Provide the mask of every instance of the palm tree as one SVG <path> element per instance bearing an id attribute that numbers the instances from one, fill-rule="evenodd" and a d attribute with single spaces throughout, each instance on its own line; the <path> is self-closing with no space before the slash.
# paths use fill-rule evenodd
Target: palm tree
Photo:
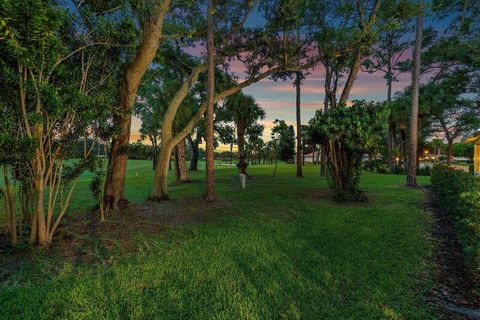
<path id="1" fill-rule="evenodd" d="M 237 138 L 239 158 L 239 169 L 241 174 L 246 174 L 245 151 L 245 138 L 247 129 L 253 126 L 257 121 L 265 118 L 265 112 L 255 101 L 253 97 L 242 93 L 238 93 L 229 97 L 225 102 L 223 106 L 226 112 L 231 115 L 233 121 L 235 122 L 237 130 Z"/>

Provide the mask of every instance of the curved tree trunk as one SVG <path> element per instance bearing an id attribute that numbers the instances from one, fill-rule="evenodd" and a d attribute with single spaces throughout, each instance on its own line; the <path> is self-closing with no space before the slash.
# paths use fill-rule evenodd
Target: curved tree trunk
<path id="1" fill-rule="evenodd" d="M 358 49 L 355 53 L 354 59 L 351 66 L 350 72 L 344 87 L 339 101 L 339 105 L 344 105 L 346 104 L 351 90 L 353 86 L 353 84 L 356 78 L 361 65 L 361 57 L 362 53 L 360 49 Z"/>
<path id="2" fill-rule="evenodd" d="M 134 59 L 127 67 L 122 81 L 120 87 L 119 112 L 114 115 L 113 119 L 114 125 L 120 129 L 119 134 L 116 138 L 112 139 L 107 176 L 106 175 L 104 194 L 106 204 L 112 209 L 117 210 L 126 203 L 125 194 L 125 180 L 128 156 L 127 148 L 130 137 L 131 120 L 133 105 L 135 101 L 136 93 L 143 75 L 154 58 L 161 41 L 164 18 L 170 7 L 170 0 L 157 1 L 151 17 L 144 25 L 143 35 L 143 39 Z"/>
<path id="3" fill-rule="evenodd" d="M 416 187 L 417 183 L 416 179 L 417 161 L 418 135 L 419 91 L 420 61 L 422 44 L 423 20 L 423 0 L 420 0 L 420 10 L 417 16 L 416 25 L 416 31 L 414 55 L 414 66 L 412 74 L 412 100 L 410 118 L 409 154 L 406 184 L 407 186 Z"/>
<path id="4" fill-rule="evenodd" d="M 160 148 L 156 168 L 154 175 L 154 182 L 150 200 L 156 201 L 160 201 L 169 200 L 168 189 L 167 182 L 169 166 L 171 163 L 170 158 L 173 147 L 164 140 Z"/>

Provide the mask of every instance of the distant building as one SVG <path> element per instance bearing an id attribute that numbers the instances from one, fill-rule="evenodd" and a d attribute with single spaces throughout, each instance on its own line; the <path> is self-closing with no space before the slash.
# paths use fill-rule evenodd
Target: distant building
<path id="1" fill-rule="evenodd" d="M 474 167 L 474 174 L 479 176 L 480 172 L 480 131 L 477 131 L 476 133 L 469 137 L 468 137 L 463 141 L 465 144 L 474 143 L 474 155 L 473 159 Z"/>

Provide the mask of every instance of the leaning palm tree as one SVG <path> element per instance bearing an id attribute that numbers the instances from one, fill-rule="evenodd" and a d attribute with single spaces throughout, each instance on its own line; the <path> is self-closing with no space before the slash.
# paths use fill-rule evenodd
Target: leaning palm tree
<path id="1" fill-rule="evenodd" d="M 246 174 L 245 149 L 245 138 L 247 129 L 253 126 L 257 121 L 265 118 L 265 111 L 257 104 L 252 96 L 244 94 L 240 92 L 227 98 L 223 106 L 227 114 L 231 115 L 231 121 L 235 122 L 237 131 L 237 138 L 239 158 L 239 169 L 241 174 Z"/>

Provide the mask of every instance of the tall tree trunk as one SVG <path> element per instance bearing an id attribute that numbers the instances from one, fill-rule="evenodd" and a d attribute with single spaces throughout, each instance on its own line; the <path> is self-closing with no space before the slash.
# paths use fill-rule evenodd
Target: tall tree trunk
<path id="1" fill-rule="evenodd" d="M 188 137 L 187 138 L 191 147 L 192 155 L 190 163 L 189 171 L 198 171 L 199 147 L 198 149 L 199 142 L 198 139 L 198 134 L 197 132 L 197 137 L 194 142 L 190 134 L 186 136 Z"/>
<path id="2" fill-rule="evenodd" d="M 214 5 L 213 0 L 208 0 L 207 15 L 207 45 L 208 65 L 207 96 L 206 125 L 206 193 L 205 198 L 206 202 L 213 202 L 215 198 L 214 171 L 214 98 L 215 100 L 214 83 L 215 56 L 214 49 Z"/>
<path id="3" fill-rule="evenodd" d="M 164 0 L 162 1 L 157 1 L 152 13 L 145 24 L 143 29 L 143 39 L 133 60 L 127 67 L 120 85 L 119 111 L 114 115 L 113 120 L 115 126 L 120 129 L 118 136 L 113 139 L 111 144 L 109 162 L 104 192 L 105 198 L 105 203 L 111 208 L 118 211 L 121 206 L 126 203 L 125 194 L 125 180 L 128 156 L 127 147 L 129 143 L 132 111 L 138 87 L 145 72 L 154 58 L 161 41 L 164 18 L 170 7 L 170 0 Z"/>
<path id="4" fill-rule="evenodd" d="M 183 138 L 177 146 L 178 158 L 179 177 L 179 181 L 183 183 L 189 182 L 187 167 L 186 160 L 186 146 L 185 141 Z"/>
<path id="5" fill-rule="evenodd" d="M 387 150 L 388 148 L 387 154 L 389 166 L 389 172 L 393 174 L 395 166 L 395 161 L 393 152 L 395 144 L 394 138 L 395 132 L 395 122 L 389 121 L 387 136 Z M 390 65 L 387 74 L 387 103 L 390 105 L 392 101 L 392 71 Z"/>
<path id="6" fill-rule="evenodd" d="M 237 139 L 238 145 L 239 165 L 239 169 L 241 174 L 246 174 L 245 152 L 245 130 L 244 126 L 245 126 L 242 120 L 240 120 L 237 124 Z"/>
<path id="7" fill-rule="evenodd" d="M 331 92 L 331 84 L 332 74 L 331 69 L 327 62 L 324 63 L 325 67 L 325 74 L 324 89 L 325 93 L 324 102 L 324 112 L 328 110 Z"/>
<path id="8" fill-rule="evenodd" d="M 297 135 L 296 170 L 296 177 L 303 177 L 302 166 L 302 142 L 301 119 L 301 106 L 300 102 L 301 88 L 301 73 L 297 71 L 296 76 L 295 84 L 296 90 L 296 127 Z"/>
<path id="9" fill-rule="evenodd" d="M 410 120 L 409 154 L 406 184 L 407 186 L 416 187 L 417 185 L 416 177 L 417 161 L 418 133 L 418 124 L 419 102 L 419 87 L 420 67 L 420 63 L 422 44 L 423 22 L 423 0 L 420 0 L 419 7 L 420 5 L 420 10 L 417 16 L 416 23 L 416 32 L 414 54 L 414 64 L 412 72 L 412 98 Z"/>
<path id="10" fill-rule="evenodd" d="M 406 130 L 405 123 L 401 123 L 399 128 L 400 134 L 400 157 L 404 167 L 406 173 L 407 154 L 406 156 L 407 143 Z"/>
<path id="11" fill-rule="evenodd" d="M 152 169 L 155 170 L 156 165 L 158 148 L 157 145 L 157 140 L 156 136 L 151 136 L 151 138 L 150 138 L 152 142 L 153 148 L 152 166 Z"/>
<path id="12" fill-rule="evenodd" d="M 353 84 L 356 78 L 361 65 L 361 57 L 362 53 L 361 49 L 358 49 L 355 53 L 354 59 L 351 66 L 350 72 L 344 87 L 339 101 L 339 105 L 344 105 L 346 104 L 351 90 L 353 86 Z"/>

